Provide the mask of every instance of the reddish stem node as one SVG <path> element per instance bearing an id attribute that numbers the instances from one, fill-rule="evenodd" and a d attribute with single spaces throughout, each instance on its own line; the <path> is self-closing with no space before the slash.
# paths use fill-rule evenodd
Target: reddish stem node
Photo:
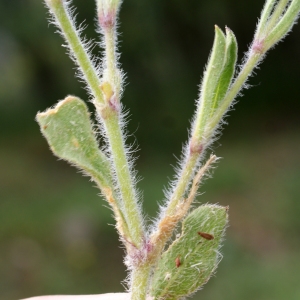
<path id="1" fill-rule="evenodd" d="M 252 43 L 251 49 L 254 53 L 263 54 L 264 52 L 264 40 L 254 40 L 253 45 Z"/>
<path id="2" fill-rule="evenodd" d="M 191 140 L 190 147 L 190 153 L 191 155 L 196 154 L 201 154 L 203 150 L 204 147 L 203 144 L 200 144 L 196 142 L 192 141 Z"/>
<path id="3" fill-rule="evenodd" d="M 99 23 L 101 28 L 104 29 L 109 29 L 114 27 L 116 22 L 116 12 L 114 11 L 110 11 L 107 13 L 99 13 L 98 16 Z"/>

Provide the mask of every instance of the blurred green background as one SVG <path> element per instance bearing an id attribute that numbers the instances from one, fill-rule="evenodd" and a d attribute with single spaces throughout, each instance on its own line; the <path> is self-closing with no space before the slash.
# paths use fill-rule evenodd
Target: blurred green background
<path id="1" fill-rule="evenodd" d="M 74 75 L 74 66 L 61 46 L 62 40 L 46 22 L 47 11 L 41 0 L 0 0 L 0 277 L 0 300 L 13 300 L 43 294 L 85 294 L 123 291 L 122 281 L 126 275 L 122 261 L 123 251 L 114 232 L 112 215 L 92 183 L 63 161 L 58 161 L 50 152 L 34 119 L 37 111 L 42 111 L 70 93 L 87 100 L 83 83 L 78 83 Z M 193 299 L 236 300 L 259 300 L 300 299 L 300 200 L 300 117 L 299 75 L 300 63 L 300 25 L 270 53 L 255 77 L 250 80 L 252 88 L 243 92 L 244 96 L 230 113 L 223 135 L 214 145 L 212 150 L 222 158 L 214 172 L 214 178 L 206 181 L 200 201 L 230 205 L 230 225 L 223 250 L 224 258 L 219 267 L 217 274 Z M 122 65 L 127 75 L 127 84 L 123 102 L 130 111 L 129 134 L 128 142 L 139 145 L 137 168 L 142 179 L 138 184 L 144 195 L 144 206 L 151 220 L 163 198 L 162 189 L 173 175 L 173 169 L 187 135 L 187 131 L 198 93 L 197 89 L 213 40 L 213 25 L 229 26 L 237 36 L 240 60 L 251 41 L 263 0 L 240 1 L 236 0 L 163 0 L 141 1 L 125 0 L 120 17 L 121 26 L 120 43 Z M 94 0 L 73 0 L 79 11 L 78 24 L 87 19 L 86 37 L 99 40 L 95 31 Z M 99 55 L 100 51 L 96 46 L 94 53 Z"/>

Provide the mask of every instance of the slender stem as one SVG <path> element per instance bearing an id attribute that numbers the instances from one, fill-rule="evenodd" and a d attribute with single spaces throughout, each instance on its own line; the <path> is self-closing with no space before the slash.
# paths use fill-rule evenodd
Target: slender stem
<path id="1" fill-rule="evenodd" d="M 263 46 L 260 50 L 258 44 L 257 50 L 255 47 L 250 48 L 248 57 L 243 67 L 222 101 L 217 109 L 214 113 L 211 119 L 207 120 L 207 124 L 203 126 L 199 120 L 201 116 L 197 115 L 194 123 L 192 135 L 188 144 L 187 155 L 172 195 L 168 204 L 165 215 L 169 216 L 173 214 L 184 196 L 200 159 L 220 122 L 232 104 L 236 96 L 240 91 L 250 75 L 266 51 Z M 261 31 L 267 22 L 273 7 L 275 0 L 268 0 L 266 3 L 258 29 L 258 31 Z M 286 0 L 282 0 L 278 5 L 281 4 L 277 8 L 279 11 Z M 197 114 L 199 114 L 199 110 L 198 108 Z"/>
<path id="2" fill-rule="evenodd" d="M 117 68 L 115 65 L 116 61 L 115 44 L 115 40 L 114 33 L 115 29 L 113 28 L 106 28 L 104 32 L 105 40 L 105 53 L 106 65 L 108 73 L 107 76 L 110 79 L 114 79 L 115 81 L 116 76 Z"/>
<path id="3" fill-rule="evenodd" d="M 258 54 L 253 51 L 248 58 L 248 59 L 232 86 L 212 118 L 204 128 L 203 134 L 199 135 L 197 125 L 199 123 L 195 119 L 192 135 L 189 142 L 187 151 L 188 152 L 178 180 L 165 212 L 158 226 L 158 231 L 154 232 L 151 237 L 154 238 L 155 244 L 154 243 L 155 250 L 153 253 L 153 261 L 155 262 L 159 256 L 169 238 L 171 237 L 172 232 L 180 218 L 176 219 L 177 218 L 172 219 L 172 215 L 174 218 L 180 209 L 180 204 L 193 177 L 197 166 L 205 149 L 207 146 L 207 141 L 209 141 L 213 135 L 216 128 L 233 101 L 235 97 L 239 92 L 245 82 L 254 69 L 262 54 Z M 157 233 L 163 228 L 166 227 L 166 231 L 162 234 Z M 170 217 L 171 218 L 167 227 L 166 226 Z M 208 167 L 204 167 L 205 171 Z"/>
<path id="4" fill-rule="evenodd" d="M 121 128 L 121 116 L 119 110 L 121 83 L 119 74 L 120 72 L 117 65 L 116 44 L 116 32 L 114 24 L 113 26 L 104 28 L 105 60 L 105 73 L 103 81 L 107 81 L 112 86 L 113 92 L 113 98 L 106 99 L 107 103 L 107 107 L 112 113 L 108 114 L 108 117 L 103 119 L 107 134 L 109 138 L 109 143 L 113 160 L 114 167 L 116 174 L 121 195 L 123 201 L 125 217 L 131 234 L 131 241 L 138 248 L 141 246 L 144 238 L 144 232 L 142 218 L 138 208 L 137 197 L 135 190 L 125 149 L 125 144 Z M 110 102 L 114 102 L 112 107 Z M 98 112 L 101 116 L 101 111 Z"/>
<path id="5" fill-rule="evenodd" d="M 105 51 L 105 68 L 104 73 L 105 73 L 104 77 L 106 77 L 102 80 L 108 80 L 113 87 L 114 91 L 114 94 L 117 102 L 120 102 L 122 85 L 122 79 L 121 72 L 118 67 L 118 63 L 117 60 L 118 56 L 116 52 L 116 43 L 117 43 L 116 39 L 115 28 L 113 27 L 111 28 L 109 27 L 104 29 Z"/>
<path id="6" fill-rule="evenodd" d="M 104 100 L 100 88 L 100 79 L 98 78 L 96 70 L 87 53 L 82 43 L 78 33 L 65 6 L 64 1 L 59 0 L 53 1 L 49 0 L 48 4 L 56 19 L 60 28 L 68 43 L 72 53 L 75 57 L 76 61 L 80 68 L 84 77 L 94 96 L 98 102 L 103 104 Z"/>
<path id="7" fill-rule="evenodd" d="M 110 137 L 109 141 L 115 170 L 118 181 L 119 187 L 123 202 L 125 218 L 131 235 L 131 241 L 139 248 L 143 241 L 143 229 L 141 219 L 141 217 L 137 208 L 137 204 L 135 200 L 136 196 L 130 174 L 130 171 L 126 155 L 124 149 L 124 144 L 119 122 L 119 118 L 117 114 L 112 114 L 109 118 L 105 119 L 104 125 L 107 132 L 108 137 Z"/>
<path id="8" fill-rule="evenodd" d="M 256 38 L 261 35 L 264 30 L 264 29 L 268 21 L 273 8 L 275 3 L 278 0 L 267 0 L 264 6 L 264 8 L 261 14 L 261 15 L 258 26 L 257 25 Z"/>
<path id="9" fill-rule="evenodd" d="M 151 268 L 150 264 L 147 263 L 140 266 L 138 266 L 134 269 L 132 273 L 131 292 L 131 300 L 144 300 L 146 299 L 149 282 L 150 272 Z"/>
<path id="10" fill-rule="evenodd" d="M 115 168 L 121 194 L 123 198 L 124 206 L 119 209 L 124 210 L 124 214 L 131 236 L 127 238 L 138 247 L 141 245 L 144 237 L 142 225 L 142 219 L 139 212 L 132 181 L 130 174 L 129 166 L 126 155 L 119 118 L 119 114 L 113 112 L 109 114 L 109 118 L 103 118 L 104 127 L 105 127 Z M 55 17 L 75 57 L 77 62 L 81 69 L 95 99 L 96 108 L 109 106 L 107 102 L 104 98 L 100 87 L 101 83 L 94 66 L 80 39 L 79 35 L 67 11 L 66 4 L 61 0 L 45 0 Z M 115 48 L 114 43 L 114 37 L 111 37 L 108 44 L 110 50 L 106 53 L 110 53 L 111 57 L 112 69 L 116 66 L 115 58 L 112 54 Z"/>
<path id="11" fill-rule="evenodd" d="M 287 3 L 291 0 L 280 0 L 276 6 L 276 7 L 270 19 L 267 24 L 266 29 L 265 31 L 268 32 L 274 28 L 279 20 L 287 5 Z"/>
<path id="12" fill-rule="evenodd" d="M 236 96 L 240 91 L 247 79 L 251 74 L 256 65 L 260 59 L 262 55 L 262 54 L 255 53 L 253 52 L 249 57 L 239 74 L 238 76 L 232 85 L 218 109 L 216 111 L 213 118 L 212 118 L 207 127 L 206 131 L 208 136 L 210 136 L 216 128 L 222 118 L 226 112 L 232 104 L 234 99 Z"/>
<path id="13" fill-rule="evenodd" d="M 300 0 L 293 0 L 280 20 L 267 37 L 265 41 L 265 45 L 267 49 L 271 48 L 272 46 L 285 36 L 297 19 L 299 15 L 300 9 Z"/>
<path id="14" fill-rule="evenodd" d="M 238 76 L 232 85 L 231 88 L 220 105 L 220 106 L 216 111 L 213 117 L 206 128 L 200 139 L 198 136 L 197 144 L 204 146 L 206 141 L 209 140 L 221 119 L 228 109 L 232 103 L 232 102 L 255 67 L 261 56 L 261 55 L 253 53 L 249 58 Z M 195 168 L 202 154 L 204 149 L 200 149 L 203 151 L 193 152 L 191 150 L 182 169 L 182 170 L 176 186 L 172 195 L 165 214 L 169 215 L 173 213 L 176 207 L 182 198 L 192 177 L 194 173 Z M 193 143 L 194 134 L 198 129 L 194 129 L 189 145 Z"/>
<path id="15" fill-rule="evenodd" d="M 173 193 L 170 201 L 166 211 L 166 215 L 171 215 L 175 213 L 176 208 L 183 196 L 189 183 L 194 172 L 194 169 L 197 163 L 200 154 L 194 153 L 196 154 L 190 155 L 188 157 L 185 163 L 181 173 L 180 178 L 176 187 Z"/>

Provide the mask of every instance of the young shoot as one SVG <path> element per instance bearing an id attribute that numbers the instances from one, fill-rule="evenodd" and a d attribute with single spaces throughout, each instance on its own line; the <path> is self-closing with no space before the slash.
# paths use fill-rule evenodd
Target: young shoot
<path id="1" fill-rule="evenodd" d="M 177 169 L 176 180 L 170 183 L 171 188 L 166 194 L 165 202 L 156 220 L 150 227 L 146 228 L 137 189 L 133 159 L 126 143 L 124 115 L 121 98 L 123 91 L 124 76 L 120 66 L 117 45 L 117 27 L 118 15 L 122 0 L 96 0 L 98 27 L 103 53 L 102 63 L 98 66 L 90 51 L 91 44 L 81 39 L 81 30 L 76 27 L 70 0 L 44 0 L 51 14 L 51 22 L 57 26 L 66 42 L 71 57 L 77 66 L 90 94 L 90 101 L 94 104 L 100 129 L 100 133 L 94 131 L 86 104 L 80 99 L 74 96 L 68 96 L 54 107 L 37 115 L 37 121 L 54 154 L 74 165 L 92 178 L 113 210 L 116 221 L 116 227 L 126 250 L 125 264 L 128 268 L 128 289 L 132 300 L 143 300 L 150 296 L 156 300 L 181 299 L 192 294 L 203 286 L 215 271 L 221 259 L 220 250 L 228 220 L 228 208 L 209 204 L 197 206 L 192 205 L 197 195 L 200 184 L 218 158 L 214 155 L 207 156 L 208 149 L 216 139 L 227 112 L 234 104 L 237 97 L 250 76 L 269 50 L 286 36 L 298 19 L 300 8 L 300 0 L 267 0 L 262 11 L 253 40 L 241 64 L 237 64 L 238 50 L 237 41 L 232 30 L 227 27 L 223 30 L 215 25 L 215 36 L 212 48 L 203 77 L 188 139 L 183 150 L 182 158 Z M 105 139 L 105 147 L 100 149 L 98 143 L 98 134 Z M 180 222 L 182 227 L 180 234 L 170 243 Z"/>

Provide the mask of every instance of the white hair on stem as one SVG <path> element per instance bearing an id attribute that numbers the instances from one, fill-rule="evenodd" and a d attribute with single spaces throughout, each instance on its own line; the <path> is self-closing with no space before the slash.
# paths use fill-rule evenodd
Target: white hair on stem
<path id="1" fill-rule="evenodd" d="M 77 15 L 76 12 L 76 8 L 71 6 L 73 2 L 70 0 L 63 0 L 62 3 L 66 13 L 71 22 L 73 30 L 74 30 L 79 38 L 81 45 L 86 52 L 91 63 L 92 67 L 96 73 L 99 77 L 102 72 L 102 68 L 98 58 L 92 55 L 92 50 L 95 46 L 94 42 L 93 40 L 89 40 L 85 37 L 82 37 L 82 33 L 88 25 L 85 25 L 83 21 L 77 28 L 76 25 L 76 19 Z M 49 19 L 49 23 L 55 25 L 57 28 L 56 32 L 60 34 L 66 41 L 67 43 L 62 46 L 67 48 L 67 52 L 72 60 L 77 66 L 75 74 L 78 78 L 80 82 L 85 82 L 85 88 L 90 96 L 90 100 L 94 98 L 92 91 L 87 81 L 86 76 L 82 70 L 72 48 L 71 48 L 58 20 L 57 19 L 49 4 L 47 4 L 47 0 L 45 0 L 46 7 L 48 5 L 50 18 Z"/>

